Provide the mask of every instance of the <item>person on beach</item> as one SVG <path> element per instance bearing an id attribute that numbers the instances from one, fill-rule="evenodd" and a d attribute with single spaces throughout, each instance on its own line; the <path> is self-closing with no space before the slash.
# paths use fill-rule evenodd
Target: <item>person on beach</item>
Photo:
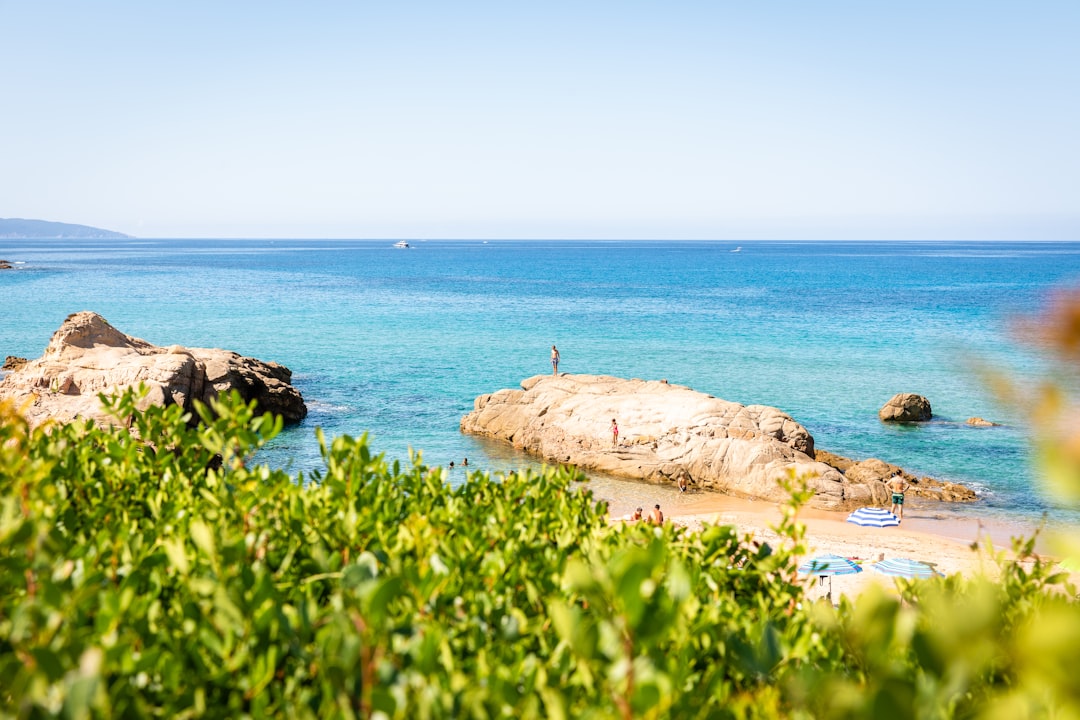
<path id="1" fill-rule="evenodd" d="M 893 476 L 889 482 L 889 487 L 892 492 L 891 498 L 892 504 L 891 510 L 902 522 L 905 493 L 910 486 L 898 471 Z"/>
<path id="2" fill-rule="evenodd" d="M 648 520 L 651 523 L 658 526 L 663 525 L 664 521 L 664 517 L 659 504 L 656 504 L 653 510 L 650 511 Z"/>
<path id="3" fill-rule="evenodd" d="M 677 484 L 680 491 L 685 493 L 688 487 L 688 483 L 685 474 L 681 474 L 677 480 Z"/>
<path id="4" fill-rule="evenodd" d="M 631 516 L 631 520 L 638 521 L 642 520 L 643 516 L 643 508 L 638 507 Z"/>
<path id="5" fill-rule="evenodd" d="M 551 361 L 553 372 L 553 376 L 558 374 L 558 365 L 560 358 L 560 354 L 555 345 L 552 345 L 551 354 Z"/>
<path id="6" fill-rule="evenodd" d="M 619 431 L 616 419 L 612 419 L 611 429 L 613 440 L 613 447 L 618 445 L 618 439 Z"/>

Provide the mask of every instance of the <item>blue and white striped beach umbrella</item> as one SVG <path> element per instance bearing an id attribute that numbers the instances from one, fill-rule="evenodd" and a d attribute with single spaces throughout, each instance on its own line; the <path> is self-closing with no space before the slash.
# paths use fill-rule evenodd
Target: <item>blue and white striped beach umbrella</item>
<path id="1" fill-rule="evenodd" d="M 806 575 L 816 575 L 820 578 L 829 577 L 829 591 L 828 595 L 831 599 L 832 575 L 845 575 L 859 573 L 863 571 L 861 567 L 851 559 L 833 554 L 825 554 L 806 561 L 798 567 L 797 572 Z"/>
<path id="2" fill-rule="evenodd" d="M 848 516 L 847 521 L 861 526 L 884 527 L 898 526 L 900 522 L 899 518 L 891 512 L 882 508 L 870 507 L 864 507 L 856 510 Z"/>
<path id="3" fill-rule="evenodd" d="M 872 565 L 875 570 L 886 575 L 907 578 L 929 578 L 943 575 L 930 564 L 925 562 L 904 558 L 890 558 Z"/>
<path id="4" fill-rule="evenodd" d="M 798 568 L 798 573 L 802 574 L 823 576 L 828 575 L 844 575 L 862 572 L 862 568 L 851 559 L 833 554 L 824 554 L 803 562 Z"/>

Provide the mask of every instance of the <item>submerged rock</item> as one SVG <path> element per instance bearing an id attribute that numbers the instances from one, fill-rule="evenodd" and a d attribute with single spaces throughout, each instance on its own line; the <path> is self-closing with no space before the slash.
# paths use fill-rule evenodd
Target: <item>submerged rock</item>
<path id="1" fill-rule="evenodd" d="M 266 362 L 221 349 L 187 348 L 179 346 L 159 347 L 120 332 L 94 312 L 78 312 L 68 317 L 54 334 L 42 356 L 15 369 L 0 382 L 0 399 L 11 398 L 22 407 L 32 426 L 51 419 L 66 423 L 80 416 L 100 422 L 112 422 L 100 406 L 98 394 L 112 395 L 143 383 L 151 390 L 143 404 L 180 405 L 189 410 L 195 400 L 208 402 L 222 393 L 235 389 L 248 401 L 255 400 L 260 411 L 280 414 L 286 422 L 296 422 L 305 417 L 307 412 L 302 396 L 291 384 L 291 370 L 276 363 Z"/>
<path id="2" fill-rule="evenodd" d="M 792 473 L 805 477 L 814 493 L 811 506 L 829 509 L 843 509 L 869 503 L 874 498 L 870 487 L 849 481 L 839 470 L 815 460 L 814 439 L 805 428 L 777 408 L 759 405 L 745 406 L 661 381 L 627 380 L 604 375 L 540 375 L 522 381 L 521 389 L 505 389 L 476 398 L 473 411 L 462 418 L 461 431 L 496 438 L 552 463 L 564 463 L 617 476 L 655 482 L 680 482 L 737 496 L 781 501 L 788 496 L 778 481 Z M 619 444 L 614 446 L 610 428 L 613 417 L 620 428 Z"/>

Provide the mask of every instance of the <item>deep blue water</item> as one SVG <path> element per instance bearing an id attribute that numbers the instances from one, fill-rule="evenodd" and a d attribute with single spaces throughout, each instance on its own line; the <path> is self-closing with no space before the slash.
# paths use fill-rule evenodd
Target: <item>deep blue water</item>
<path id="1" fill-rule="evenodd" d="M 1036 380 L 1045 369 L 1043 360 L 1013 342 L 1009 322 L 1040 309 L 1054 290 L 1080 285 L 1080 243 L 998 243 L 420 241 L 410 250 L 393 249 L 391 241 L 177 240 L 82 241 L 0 239 L 0 258 L 25 263 L 0 275 L 3 316 L 0 354 L 36 358 L 69 312 L 95 310 L 120 330 L 158 344 L 222 347 L 289 366 L 311 409 L 307 421 L 280 436 L 263 459 L 299 472 L 319 466 L 315 426 L 331 435 L 370 433 L 374 449 L 403 460 L 414 447 L 430 465 L 468 457 L 472 467 L 506 470 L 529 462 L 509 450 L 459 433 L 458 422 L 479 394 L 517 385 L 524 377 L 547 372 L 550 345 L 558 344 L 565 372 L 665 379 L 730 400 L 779 406 L 808 428 L 821 448 L 858 458 L 879 457 L 920 473 L 976 485 L 984 500 L 956 512 L 998 517 L 1035 517 L 1049 508 L 1029 463 L 1027 433 L 1021 414 L 996 404 L 973 368 L 980 363 L 1002 368 L 1019 380 Z M 930 398 L 937 421 L 920 427 L 885 426 L 877 420 L 877 409 L 896 392 L 917 392 Z M 976 415 L 1004 423 L 988 430 L 965 427 L 962 421 Z"/>

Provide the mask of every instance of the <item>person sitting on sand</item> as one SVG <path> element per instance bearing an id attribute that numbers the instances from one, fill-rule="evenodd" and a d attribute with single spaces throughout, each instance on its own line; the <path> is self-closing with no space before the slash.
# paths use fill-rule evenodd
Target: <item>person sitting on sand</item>
<path id="1" fill-rule="evenodd" d="M 638 507 L 631 516 L 631 520 L 638 521 L 642 520 L 643 516 L 643 508 Z"/>
<path id="2" fill-rule="evenodd" d="M 613 440 L 613 447 L 618 445 L 618 439 L 619 431 L 616 419 L 612 419 L 611 429 Z"/>
<path id="3" fill-rule="evenodd" d="M 553 375 L 557 375 L 558 364 L 560 359 L 560 355 L 555 345 L 552 345 L 551 354 L 551 362 L 553 370 Z"/>
<path id="4" fill-rule="evenodd" d="M 888 485 L 892 493 L 891 497 L 892 505 L 891 510 L 902 522 L 905 492 L 910 486 L 898 470 L 890 480 Z"/>
<path id="5" fill-rule="evenodd" d="M 659 504 L 656 504 L 653 510 L 650 511 L 648 521 L 655 525 L 663 525 L 664 521 L 664 517 Z"/>

